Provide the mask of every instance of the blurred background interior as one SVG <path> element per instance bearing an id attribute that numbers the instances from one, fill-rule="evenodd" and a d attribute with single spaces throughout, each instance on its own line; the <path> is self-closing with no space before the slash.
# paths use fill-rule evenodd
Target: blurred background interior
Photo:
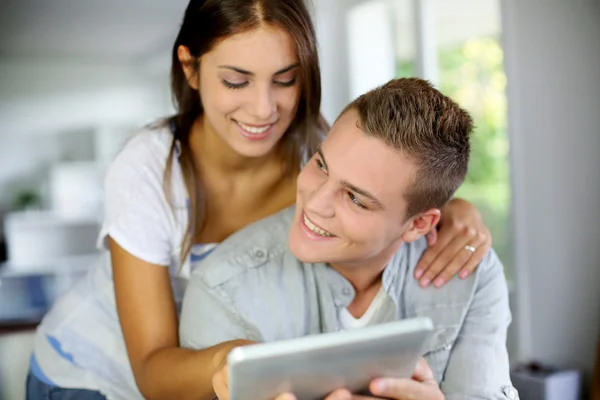
<path id="1" fill-rule="evenodd" d="M 549 365 L 580 370 L 589 389 L 600 326 L 600 100 L 600 1 L 594 0 L 312 0 L 319 42 L 323 85 L 323 113 L 330 122 L 352 98 L 395 76 L 424 76 L 471 112 L 477 125 L 470 172 L 458 195 L 476 203 L 492 231 L 494 246 L 506 266 L 514 318 L 508 343 L 513 363 L 537 360 Z M 94 261 L 96 238 L 102 216 L 103 171 L 127 139 L 140 127 L 172 112 L 169 90 L 170 52 L 187 0 L 21 0 L 0 1 L 0 305 L 0 400 L 23 399 L 33 329 L 49 306 Z"/>

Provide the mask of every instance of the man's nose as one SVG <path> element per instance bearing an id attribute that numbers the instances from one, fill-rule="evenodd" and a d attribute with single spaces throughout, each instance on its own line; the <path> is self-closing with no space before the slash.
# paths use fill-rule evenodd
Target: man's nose
<path id="1" fill-rule="evenodd" d="M 334 201 L 334 191 L 330 184 L 326 181 L 310 193 L 306 202 L 306 210 L 310 212 L 325 218 L 332 218 L 335 214 Z"/>

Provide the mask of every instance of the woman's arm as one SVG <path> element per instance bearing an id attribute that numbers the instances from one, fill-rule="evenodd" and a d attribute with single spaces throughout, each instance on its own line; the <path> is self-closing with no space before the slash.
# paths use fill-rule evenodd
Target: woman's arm
<path id="1" fill-rule="evenodd" d="M 415 271 L 415 278 L 420 280 L 421 285 L 425 287 L 432 283 L 437 287 L 442 286 L 458 273 L 460 278 L 465 278 L 470 275 L 481 261 L 491 246 L 491 235 L 484 223 L 481 214 L 474 205 L 465 200 L 454 198 L 441 211 L 441 216 L 438 232 L 434 229 L 427 237 L 429 247 L 423 255 Z M 469 251 L 467 247 L 473 251 Z"/>
<path id="2" fill-rule="evenodd" d="M 128 253 L 111 238 L 110 247 L 113 269 L 117 309 L 129 357 L 137 385 L 144 397 L 148 399 L 210 399 L 214 397 L 212 377 L 222 366 L 228 352 L 233 348 L 239 345 L 238 341 L 230 341 L 202 350 L 192 350 L 179 347 L 178 338 L 177 316 L 169 279 L 168 268 L 148 263 Z"/>

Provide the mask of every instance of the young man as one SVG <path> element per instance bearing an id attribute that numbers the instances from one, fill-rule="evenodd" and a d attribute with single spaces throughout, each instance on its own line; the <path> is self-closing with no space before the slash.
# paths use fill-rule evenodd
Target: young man
<path id="1" fill-rule="evenodd" d="M 397 79 L 363 95 L 348 106 L 335 123 L 319 150 L 306 165 L 298 177 L 296 206 L 250 226 L 224 241 L 193 275 L 187 289 L 181 318 L 180 337 L 183 346 L 201 348 L 236 339 L 267 342 L 421 316 L 431 317 L 436 329 L 413 380 L 382 379 L 372 383 L 371 390 L 376 396 L 396 399 L 445 400 L 516 399 L 517 395 L 511 385 L 505 340 L 510 318 L 507 290 L 502 265 L 492 250 L 488 253 L 473 276 L 463 280 L 455 279 L 440 289 L 420 287 L 413 274 L 420 256 L 427 246 L 423 236 L 438 223 L 441 208 L 465 179 L 468 164 L 472 123 L 468 113 L 421 79 Z M 471 254 L 481 243 L 475 241 L 463 251 Z M 217 378 L 215 391 L 227 394 Z"/>

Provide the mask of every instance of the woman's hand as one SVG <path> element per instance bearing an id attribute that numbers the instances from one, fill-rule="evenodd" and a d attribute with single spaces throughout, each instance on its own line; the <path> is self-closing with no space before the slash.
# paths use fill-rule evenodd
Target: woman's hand
<path id="1" fill-rule="evenodd" d="M 229 381 L 228 373 L 227 356 L 231 350 L 232 350 L 236 347 L 255 344 L 257 343 L 255 342 L 243 339 L 227 342 L 228 346 L 216 357 L 220 358 L 218 371 L 215 374 L 212 379 L 213 390 L 219 400 L 228 400 L 229 396 L 228 379 Z"/>
<path id="2" fill-rule="evenodd" d="M 439 224 L 439 232 L 435 228 L 426 236 L 429 247 L 423 255 L 415 271 L 415 278 L 420 280 L 421 287 L 427 287 L 431 282 L 438 288 L 442 286 L 458 273 L 460 278 L 463 279 L 470 275 L 481 261 L 491 246 L 491 235 L 484 223 L 480 213 L 474 205 L 462 199 L 452 199 L 441 211 L 441 218 Z"/>

